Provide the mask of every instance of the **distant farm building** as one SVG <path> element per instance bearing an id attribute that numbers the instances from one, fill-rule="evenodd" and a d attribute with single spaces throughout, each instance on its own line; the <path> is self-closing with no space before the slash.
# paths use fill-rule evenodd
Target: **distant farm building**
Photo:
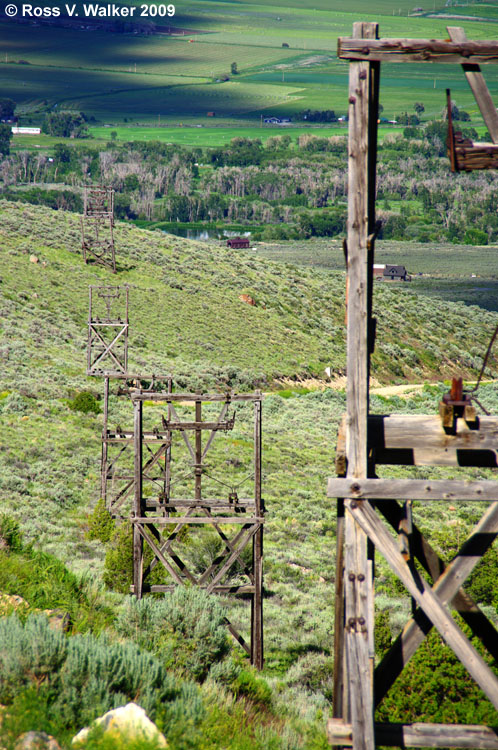
<path id="1" fill-rule="evenodd" d="M 411 277 L 407 272 L 405 267 L 401 265 L 385 264 L 374 264 L 373 269 L 374 280 L 393 281 L 411 281 Z"/>
<path id="2" fill-rule="evenodd" d="M 374 279 L 381 278 L 383 277 L 385 266 L 385 264 L 374 264 L 373 269 Z"/>
<path id="3" fill-rule="evenodd" d="M 409 276 L 407 272 L 405 267 L 401 265 L 394 265 L 386 264 L 383 273 L 383 280 L 402 281 L 411 281 L 411 276 Z"/>
<path id="4" fill-rule="evenodd" d="M 234 249 L 245 248 L 249 248 L 250 245 L 249 238 L 234 237 L 227 240 L 226 246 Z"/>
<path id="5" fill-rule="evenodd" d="M 37 127 L 22 127 L 14 126 L 11 128 L 13 135 L 41 135 L 41 128 Z"/>
<path id="6" fill-rule="evenodd" d="M 215 113 L 214 111 L 211 111 L 207 112 L 207 117 L 215 117 Z"/>
<path id="7" fill-rule="evenodd" d="M 291 118 L 269 117 L 265 118 L 264 119 L 264 123 L 267 124 L 288 124 L 291 122 Z"/>

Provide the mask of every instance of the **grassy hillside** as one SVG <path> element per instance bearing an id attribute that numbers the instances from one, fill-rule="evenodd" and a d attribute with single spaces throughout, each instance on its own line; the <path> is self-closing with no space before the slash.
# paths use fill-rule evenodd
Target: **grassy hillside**
<path id="1" fill-rule="evenodd" d="M 116 234 L 120 270 L 117 276 L 83 264 L 79 251 L 78 216 L 41 208 L 2 202 L 1 206 L 0 347 L 2 366 L 0 385 L 0 498 L 2 509 L 20 521 L 26 541 L 58 558 L 88 582 L 81 589 L 48 559 L 7 557 L 0 567 L 0 592 L 23 595 L 34 607 L 60 606 L 74 612 L 75 630 L 98 629 L 111 622 L 111 609 L 126 621 L 122 595 L 101 594 L 104 546 L 86 538 L 87 516 L 98 498 L 102 414 L 74 411 L 71 407 L 74 394 L 89 389 L 100 399 L 102 382 L 84 377 L 88 283 L 129 283 L 131 291 L 131 367 L 149 371 L 173 371 L 179 388 L 270 387 L 272 377 L 320 374 L 326 362 L 340 371 L 344 365 L 344 273 L 264 260 L 252 252 L 230 251 L 218 245 L 195 243 L 118 224 Z M 265 396 L 263 418 L 263 491 L 267 513 L 265 540 L 265 674 L 272 696 L 252 683 L 252 703 L 230 705 L 220 684 L 202 687 L 202 698 L 210 712 L 223 709 L 204 739 L 206 717 L 192 719 L 187 730 L 167 735 L 173 750 L 204 748 L 312 750 L 325 747 L 323 720 L 330 712 L 335 564 L 335 503 L 325 497 L 326 478 L 333 472 L 335 432 L 345 405 L 345 393 L 328 388 L 307 393 L 295 389 Z M 421 298 L 388 286 L 375 291 L 379 331 L 375 374 L 386 381 L 419 374 L 438 378 L 455 370 L 471 373 L 462 356 L 477 360 L 497 316 L 479 309 Z M 483 510 L 468 503 L 415 508 L 417 520 L 447 560 Z M 215 441 L 212 456 L 218 477 L 226 480 L 232 468 L 227 449 L 238 473 L 243 476 L 251 455 L 249 412 L 238 409 L 235 432 Z M 377 566 L 377 607 L 396 634 L 410 612 L 410 601 L 379 558 Z M 372 396 L 373 412 L 434 413 L 445 386 L 440 383 L 412 393 L 409 398 Z M 110 424 L 131 425 L 131 404 L 111 385 Z M 475 595 L 494 619 L 496 553 L 485 586 Z M 229 617 L 247 637 L 250 611 L 246 603 L 229 600 Z M 212 539 L 190 547 L 190 564 L 212 553 Z M 487 408 L 497 411 L 497 388 L 484 386 L 479 397 Z M 478 476 L 477 471 L 434 470 L 434 476 Z M 390 473 L 427 477 L 427 469 L 391 468 Z M 242 715 L 254 710 L 258 715 L 249 739 Z M 495 721 L 481 695 L 474 690 L 469 706 L 478 705 Z M 19 717 L 31 712 L 22 727 L 33 728 L 34 714 L 28 704 L 19 707 Z M 161 407 L 146 406 L 146 423 L 157 423 Z M 239 301 L 239 293 L 250 293 L 258 303 L 254 308 Z M 268 729 L 284 736 L 280 745 L 263 733 Z M 425 718 L 433 717 L 429 701 L 420 701 Z M 189 489 L 183 480 L 175 488 L 182 494 Z M 270 706 L 261 713 L 261 694 Z M 491 470 L 479 470 L 479 476 L 491 476 Z M 190 696 L 188 706 L 199 705 Z"/>
<path id="2" fill-rule="evenodd" d="M 79 249 L 79 220 L 76 215 L 33 206 L 2 202 L 1 252 L 5 257 L 2 273 L 2 330 L 5 346 L 0 388 L 8 389 L 13 377 L 20 386 L 36 366 L 41 374 L 35 391 L 43 392 L 60 382 L 61 396 L 82 383 L 89 284 L 129 284 L 131 292 L 131 342 L 130 369 L 173 373 L 179 387 L 213 386 L 221 382 L 247 388 L 281 377 L 322 376 L 325 366 L 342 375 L 345 367 L 344 272 L 302 268 L 265 261 L 250 252 L 233 251 L 217 243 L 207 245 L 118 223 L 116 238 L 119 274 L 113 276 L 103 269 L 83 264 Z M 455 367 L 470 376 L 493 329 L 494 315 L 462 306 L 438 301 L 426 303 L 409 290 L 384 285 L 376 290 L 375 305 L 380 335 L 372 372 L 380 381 L 402 376 L 412 379 L 450 375 Z M 255 307 L 240 301 L 241 294 L 252 296 Z M 21 336 L 26 342 L 21 346 L 15 343 Z M 34 264 L 29 257 L 34 254 L 39 260 Z M 65 355 L 61 363 L 61 338 Z"/>

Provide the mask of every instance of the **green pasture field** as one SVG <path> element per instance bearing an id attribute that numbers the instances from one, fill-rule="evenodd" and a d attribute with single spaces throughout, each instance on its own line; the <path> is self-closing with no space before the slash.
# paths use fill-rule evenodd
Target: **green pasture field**
<path id="1" fill-rule="evenodd" d="M 407 15 L 414 7 L 406 0 L 382 0 L 374 16 L 366 0 L 356 1 L 352 10 L 345 10 L 337 0 L 318 0 L 311 9 L 296 2 L 238 3 L 191 0 L 186 8 L 179 7 L 173 22 L 177 28 L 192 30 L 184 36 L 149 35 L 14 24 L 6 21 L 0 23 L 0 85 L 3 93 L 18 102 L 18 113 L 40 119 L 55 107 L 80 110 L 102 122 L 131 121 L 151 124 L 160 114 L 162 121 L 174 122 L 205 117 L 207 111 L 215 111 L 221 118 L 258 120 L 265 113 L 291 116 L 305 108 L 319 109 L 332 108 L 344 115 L 347 107 L 348 64 L 334 59 L 338 36 L 351 34 L 353 20 L 379 20 L 381 36 L 446 37 L 446 24 L 455 23 L 453 19 Z M 407 65 L 383 65 L 381 101 L 389 118 L 413 107 L 413 101 L 424 101 L 427 117 L 436 116 L 444 106 L 445 88 L 450 85 L 458 105 L 476 115 L 476 123 L 481 123 L 471 94 L 459 66 Z M 462 21 L 470 39 L 493 38 L 495 29 L 488 21 Z M 498 71 L 488 65 L 485 74 L 492 93 L 498 93 Z M 226 83 L 213 83 L 216 78 L 229 73 L 232 62 L 236 62 L 239 73 Z M 492 18 L 496 5 L 471 6 Z M 436 10 L 444 11 L 443 3 L 437 1 Z M 166 25 L 170 19 L 153 19 Z M 19 65 L 19 59 L 30 63 Z"/>
<path id="2" fill-rule="evenodd" d="M 496 261 L 498 247 L 425 243 L 398 242 L 390 240 L 377 240 L 375 250 L 375 262 L 380 264 L 387 263 L 403 265 L 412 276 L 412 282 L 394 285 L 403 294 L 417 293 L 442 300 L 463 302 L 468 305 L 476 305 L 487 310 L 498 311 L 498 273 Z M 305 241 L 274 243 L 258 243 L 254 252 L 260 257 L 284 263 L 290 263 L 337 271 L 345 271 L 344 258 L 341 241 L 336 239 L 314 239 Z"/>

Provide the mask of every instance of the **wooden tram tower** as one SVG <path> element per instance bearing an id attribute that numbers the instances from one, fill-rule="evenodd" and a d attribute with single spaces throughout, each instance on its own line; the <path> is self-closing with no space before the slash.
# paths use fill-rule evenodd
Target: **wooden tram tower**
<path id="1" fill-rule="evenodd" d="M 240 596 L 251 599 L 250 643 L 227 621 L 229 631 L 250 656 L 251 663 L 259 669 L 263 668 L 263 540 L 264 506 L 262 495 L 262 393 L 238 394 L 232 392 L 211 394 L 173 393 L 171 376 L 132 374 L 128 371 L 129 287 L 109 286 L 90 286 L 86 375 L 104 378 L 104 421 L 102 434 L 101 495 L 109 512 L 121 521 L 130 518 L 133 529 L 134 581 L 131 591 L 140 599 L 145 592 L 168 592 L 178 585 L 196 585 L 211 593 Z M 229 486 L 229 476 L 218 482 L 214 496 L 205 496 L 206 457 L 218 433 L 233 431 L 236 416 L 228 417 L 230 406 L 245 402 L 253 405 L 253 457 L 249 475 Z M 182 559 L 178 543 L 190 528 L 215 530 L 222 542 L 222 550 L 201 573 L 194 574 Z M 134 411 L 133 427 L 109 429 L 109 386 L 112 379 L 121 380 L 132 400 Z M 187 476 L 193 479 L 193 497 L 188 499 L 171 495 L 174 486 L 172 446 L 174 434 L 180 435 L 186 447 L 189 460 Z M 166 405 L 161 425 L 144 429 L 144 401 Z M 221 410 L 216 420 L 203 419 L 203 404 L 221 402 Z M 195 418 L 191 422 L 177 414 L 178 403 L 195 405 Z M 171 582 L 167 584 L 154 583 L 151 574 L 158 564 L 164 568 Z M 243 488 L 250 497 L 238 497 Z M 244 553 L 252 547 L 250 562 Z M 207 433 L 208 437 L 203 445 L 203 435 Z M 152 560 L 145 562 L 152 552 Z M 248 481 L 252 488 L 247 492 Z"/>
<path id="2" fill-rule="evenodd" d="M 114 238 L 114 190 L 111 186 L 99 185 L 84 186 L 84 201 L 83 214 L 81 218 L 82 252 L 85 263 L 91 262 L 106 267 L 116 274 L 116 268 Z"/>
<path id="3" fill-rule="evenodd" d="M 165 393 L 136 389 L 130 393 L 134 408 L 133 440 L 134 444 L 134 497 L 131 518 L 133 534 L 134 581 L 132 592 L 140 599 L 145 592 L 169 592 L 178 585 L 190 584 L 205 589 L 208 593 L 227 594 L 249 597 L 251 604 L 251 636 L 249 645 L 228 620 L 228 629 L 250 657 L 251 663 L 259 669 L 263 668 L 263 540 L 264 506 L 261 493 L 261 453 L 262 393 L 238 394 L 231 392 L 222 394 Z M 204 493 L 203 488 L 207 468 L 206 457 L 217 434 L 234 430 L 235 416 L 227 417 L 231 405 L 243 402 L 254 403 L 252 468 L 241 484 L 251 483 L 250 497 L 239 497 L 237 487 L 227 484 L 230 480 L 226 474 L 213 493 Z M 222 542 L 221 552 L 200 572 L 194 573 L 180 556 L 181 550 L 179 545 L 182 535 L 192 529 L 202 530 L 209 527 L 216 531 Z M 193 480 L 193 498 L 174 497 L 172 478 L 171 443 L 174 432 L 181 435 L 189 455 L 190 468 L 187 473 Z M 165 404 L 167 416 L 162 416 L 162 428 L 148 433 L 143 428 L 143 401 Z M 151 583 L 150 575 L 158 564 L 168 573 L 170 584 Z M 203 405 L 210 402 L 221 404 L 221 410 L 216 420 L 203 418 Z M 195 414 L 193 422 L 182 418 L 176 411 L 179 404 L 194 404 Z M 164 471 L 152 476 L 162 451 L 166 458 Z M 151 482 L 155 494 L 147 496 L 144 492 L 145 482 Z M 250 544 L 253 548 L 250 562 L 242 555 Z M 151 563 L 145 564 L 146 548 L 154 555 Z M 235 565 L 238 569 L 237 581 L 229 577 Z M 158 451 L 151 450 L 150 442 L 160 444 Z M 209 435 L 203 444 L 203 434 Z"/>
<path id="4" fill-rule="evenodd" d="M 462 65 L 494 143 L 485 146 L 464 141 L 449 127 L 449 152 L 453 170 L 497 167 L 498 116 L 479 68 L 479 63 L 498 62 L 498 42 L 469 42 L 462 29 L 449 28 L 450 40 L 379 39 L 376 23 L 355 23 L 352 39 L 339 38 L 338 57 L 350 61 L 349 106 L 349 183 L 347 253 L 348 286 L 347 345 L 347 414 L 339 436 L 337 469 L 340 477 L 329 479 L 328 496 L 338 498 L 334 717 L 328 724 L 330 744 L 370 750 L 376 746 L 498 748 L 498 729 L 481 726 L 418 724 L 374 724 L 375 709 L 432 627 L 436 628 L 493 705 L 498 710 L 498 679 L 453 619 L 450 609 L 456 609 L 494 658 L 498 658 L 498 632 L 461 586 L 498 534 L 498 481 L 377 479 L 376 464 L 475 466 L 498 466 L 497 417 L 478 417 L 456 381 L 450 395 L 440 407 L 440 416 L 369 416 L 369 371 L 375 336 L 375 321 L 372 316 L 374 244 L 378 229 L 375 214 L 377 127 L 381 62 L 450 62 Z M 453 561 L 446 567 L 413 521 L 411 510 L 411 500 L 463 501 L 481 500 L 486 508 L 481 519 Z M 373 546 L 382 554 L 411 595 L 415 606 L 413 616 L 381 663 L 374 668 Z M 416 559 L 432 578 L 432 586 L 416 571 Z M 398 532 L 398 543 L 381 517 Z"/>

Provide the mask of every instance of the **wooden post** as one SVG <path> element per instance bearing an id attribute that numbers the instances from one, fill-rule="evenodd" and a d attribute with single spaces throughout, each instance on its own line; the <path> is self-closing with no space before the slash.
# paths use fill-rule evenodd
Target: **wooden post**
<path id="1" fill-rule="evenodd" d="M 340 497 L 337 501 L 336 544 L 336 565 L 334 626 L 334 661 L 333 694 L 333 718 L 342 718 L 345 712 L 344 655 L 344 500 Z"/>
<path id="2" fill-rule="evenodd" d="M 104 401 L 103 424 L 102 454 L 101 463 L 101 496 L 104 501 L 105 506 L 107 507 L 107 481 L 108 459 L 108 445 L 107 441 L 108 421 L 109 384 L 109 378 L 107 375 L 104 379 Z"/>
<path id="3" fill-rule="evenodd" d="M 349 93 L 349 170 L 348 193 L 348 273 L 349 285 L 347 343 L 347 420 L 346 451 L 348 459 L 348 478 L 367 478 L 367 437 L 369 342 L 369 255 L 367 245 L 369 226 L 375 225 L 375 216 L 370 215 L 374 209 L 375 162 L 369 159 L 369 142 L 375 130 L 369 125 L 375 108 L 372 96 L 372 81 L 377 75 L 371 68 L 370 63 L 352 62 L 350 66 Z M 369 581 L 370 566 L 367 555 L 367 536 L 355 522 L 350 512 L 351 500 L 345 499 L 345 557 L 344 580 L 345 602 L 345 644 L 349 689 L 349 717 L 343 717 L 352 722 L 353 750 L 372 750 L 375 746 L 373 716 L 373 699 L 372 668 L 369 645 L 373 626 L 372 586 Z M 378 38 L 378 25 L 373 23 L 354 23 L 353 37 Z"/>
<path id="4" fill-rule="evenodd" d="M 136 400 L 134 403 L 134 517 L 144 517 L 142 494 L 142 429 L 143 401 Z M 142 598 L 143 575 L 143 539 L 136 524 L 133 524 L 133 558 L 134 580 L 134 592 L 138 599 Z"/>
<path id="5" fill-rule="evenodd" d="M 202 430 L 199 426 L 195 431 L 195 499 L 200 501 L 202 496 Z M 199 425 L 202 421 L 202 401 L 195 401 L 195 420 Z"/>
<path id="6" fill-rule="evenodd" d="M 253 562 L 254 588 L 251 611 L 251 663 L 260 671 L 263 667 L 263 601 L 262 597 L 263 559 L 263 528 L 261 524 L 253 538 Z M 261 467 L 262 435 L 262 403 L 260 399 L 254 403 L 254 443 L 255 503 L 256 516 L 261 518 L 263 513 L 261 491 L 262 482 Z"/>

